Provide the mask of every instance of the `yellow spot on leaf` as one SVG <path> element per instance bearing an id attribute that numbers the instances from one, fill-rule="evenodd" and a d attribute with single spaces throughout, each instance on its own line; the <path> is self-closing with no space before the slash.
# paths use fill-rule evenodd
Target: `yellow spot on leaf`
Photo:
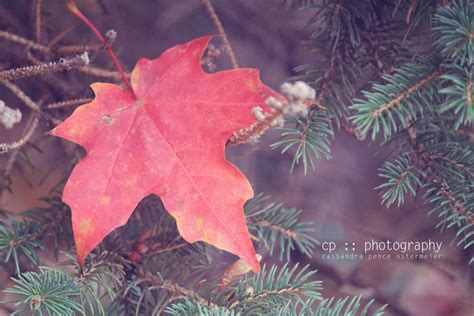
<path id="1" fill-rule="evenodd" d="M 257 92 L 257 86 L 255 81 L 253 80 L 248 80 L 246 83 L 247 87 L 253 92 Z"/>
<path id="2" fill-rule="evenodd" d="M 81 237 L 76 237 L 75 240 L 76 247 L 77 249 L 81 249 L 83 247 L 84 243 L 84 239 Z"/>
<path id="3" fill-rule="evenodd" d="M 125 181 L 125 185 L 129 187 L 135 186 L 137 182 L 137 177 L 133 176 L 129 176 Z"/>
<path id="4" fill-rule="evenodd" d="M 194 224 L 195 228 L 199 231 L 203 229 L 204 225 L 204 222 L 202 218 L 195 218 Z"/>
<path id="5" fill-rule="evenodd" d="M 82 235 L 88 234 L 91 230 L 93 230 L 92 224 L 92 220 L 87 218 L 88 219 L 82 219 L 79 224 L 78 228 L 78 232 Z"/>
<path id="6" fill-rule="evenodd" d="M 102 196 L 100 202 L 101 205 L 109 205 L 110 203 L 110 196 Z"/>

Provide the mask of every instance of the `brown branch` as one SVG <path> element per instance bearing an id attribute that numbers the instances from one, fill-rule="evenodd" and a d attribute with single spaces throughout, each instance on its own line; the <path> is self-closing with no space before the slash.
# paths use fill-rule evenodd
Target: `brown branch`
<path id="1" fill-rule="evenodd" d="M 76 21 L 68 27 L 51 40 L 47 45 L 48 48 L 51 48 L 57 44 L 67 35 L 77 27 L 80 23 L 79 21 Z"/>
<path id="2" fill-rule="evenodd" d="M 78 99 L 75 99 L 64 101 L 53 103 L 50 104 L 46 106 L 46 109 L 56 109 L 68 107 L 81 105 L 83 104 L 92 102 L 93 99 L 91 98 L 82 98 Z"/>
<path id="3" fill-rule="evenodd" d="M 38 127 L 39 119 L 34 113 L 30 114 L 35 116 L 31 124 L 25 134 L 18 140 L 8 143 L 0 143 L 0 154 L 2 154 L 18 149 L 24 145 L 30 140 L 37 128 Z"/>
<path id="4" fill-rule="evenodd" d="M 443 195 L 448 199 L 452 208 L 458 213 L 464 216 L 471 225 L 474 225 L 474 215 L 473 211 L 468 209 L 460 202 L 458 200 L 454 194 L 455 193 L 452 193 L 446 180 L 443 180 L 440 185 L 440 190 Z M 439 181 L 435 179 L 433 183 L 439 183 Z"/>
<path id="5" fill-rule="evenodd" d="M 35 25 L 34 23 L 35 37 L 35 41 L 38 43 L 42 42 L 41 41 L 41 14 L 42 0 L 35 0 L 34 9 Z"/>
<path id="6" fill-rule="evenodd" d="M 298 240 L 299 238 L 298 234 L 296 232 L 283 228 L 284 227 L 277 226 L 270 222 L 265 220 L 260 221 L 256 222 L 256 224 L 262 226 L 267 227 L 273 230 L 277 231 L 294 240 Z"/>
<path id="7" fill-rule="evenodd" d="M 103 49 L 105 45 L 99 44 L 95 44 L 97 45 L 67 45 L 58 47 L 58 48 L 54 50 L 62 54 L 77 54 L 85 51 L 89 52 L 94 51 L 99 51 Z"/>
<path id="8" fill-rule="evenodd" d="M 422 80 L 418 82 L 414 85 L 407 89 L 401 93 L 399 95 L 389 102 L 382 107 L 376 110 L 372 113 L 372 117 L 375 118 L 382 114 L 385 111 L 397 105 L 416 91 L 429 83 L 440 75 L 441 75 L 442 71 L 439 69 L 432 73 Z"/>
<path id="9" fill-rule="evenodd" d="M 269 113 L 265 116 L 264 120 L 255 122 L 249 127 L 240 130 L 233 133 L 229 140 L 229 143 L 234 144 L 241 144 L 251 142 L 257 139 L 268 129 L 273 126 L 274 122 L 282 117 L 282 111 L 274 109 L 271 109 Z"/>
<path id="10" fill-rule="evenodd" d="M 145 280 L 151 283 L 155 286 L 165 290 L 175 295 L 187 297 L 198 301 L 201 305 L 206 306 L 216 306 L 215 304 L 210 302 L 201 296 L 196 292 L 190 289 L 185 288 L 180 285 L 169 280 L 164 279 L 159 275 L 152 275 L 148 274 L 146 275 L 142 275 Z"/>
<path id="11" fill-rule="evenodd" d="M 9 154 L 4 167 L 3 173 L 3 177 L 4 181 L 8 178 L 12 170 L 16 160 L 19 152 L 18 147 L 17 149 L 9 150 Z M 21 134 L 20 139 L 27 138 L 26 141 L 28 141 L 29 137 L 26 135 L 30 133 L 31 126 L 35 123 L 34 122 L 37 117 L 33 114 L 31 115 L 30 115 L 28 119 L 24 125 Z M 3 199 L 3 194 L 4 190 L 1 189 L 4 186 L 5 182 L 4 182 L 0 186 L 0 205 L 2 205 Z M 0 148 L 4 145 L 0 144 Z M 7 144 L 5 144 L 5 147 L 7 147 Z M 33 133 L 34 135 L 34 130 Z"/>
<path id="12" fill-rule="evenodd" d="M 16 96 L 27 106 L 31 109 L 35 111 L 40 111 L 40 106 L 35 102 L 21 90 L 21 88 L 13 83 L 6 80 L 0 79 L 0 83 L 1 83 L 11 91 Z"/>
<path id="13" fill-rule="evenodd" d="M 442 155 L 443 154 L 433 154 L 429 153 L 429 158 L 435 160 L 440 160 L 445 162 L 453 166 L 454 167 L 458 168 L 471 175 L 471 176 L 474 175 L 474 169 L 465 165 L 461 163 L 459 163 Z"/>
<path id="14" fill-rule="evenodd" d="M 0 71 L 0 80 L 15 80 L 21 78 L 42 75 L 49 73 L 62 72 L 60 71 L 69 70 L 75 68 L 83 67 L 90 62 L 86 53 L 69 58 L 63 58 L 56 62 L 42 63 L 40 64 L 23 67 Z"/>
<path id="15" fill-rule="evenodd" d="M 203 4 L 205 5 L 208 12 L 218 32 L 218 33 L 222 38 L 224 45 L 229 56 L 233 67 L 234 69 L 239 68 L 238 62 L 227 35 L 219 18 L 211 2 L 211 0 L 202 0 Z"/>
<path id="16" fill-rule="evenodd" d="M 85 74 L 103 78 L 107 78 L 115 80 L 119 80 L 123 77 L 122 76 L 118 71 L 112 71 L 91 66 L 86 66 L 78 68 L 78 70 Z M 127 78 L 130 78 L 130 73 L 124 73 Z"/>
<path id="17" fill-rule="evenodd" d="M 151 256 L 171 251 L 182 248 L 190 244 L 186 242 L 184 242 L 179 244 L 173 245 L 171 247 L 171 245 L 164 248 L 161 248 L 146 254 L 146 256 Z"/>
<path id="18" fill-rule="evenodd" d="M 18 44 L 25 46 L 29 48 L 37 50 L 42 52 L 47 53 L 50 51 L 48 47 L 42 45 L 27 39 L 11 33 L 4 31 L 0 31 L 0 39 L 2 39 Z"/>

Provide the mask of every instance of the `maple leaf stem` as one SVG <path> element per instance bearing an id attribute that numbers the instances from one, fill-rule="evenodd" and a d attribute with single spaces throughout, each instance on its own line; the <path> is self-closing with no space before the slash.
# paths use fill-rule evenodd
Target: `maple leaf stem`
<path id="1" fill-rule="evenodd" d="M 128 88 L 133 92 L 132 87 L 124 71 L 115 54 L 106 40 L 91 21 L 82 13 L 72 1 L 68 1 L 67 5 L 70 11 L 87 25 L 95 35 L 100 42 L 104 45 L 106 51 L 111 58 L 120 74 L 122 79 Z"/>

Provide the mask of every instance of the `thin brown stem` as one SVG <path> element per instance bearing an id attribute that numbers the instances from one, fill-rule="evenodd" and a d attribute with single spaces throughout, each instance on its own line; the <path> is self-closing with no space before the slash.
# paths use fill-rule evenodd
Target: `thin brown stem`
<path id="1" fill-rule="evenodd" d="M 89 63 L 88 54 L 86 53 L 69 58 L 63 58 L 56 62 L 42 63 L 34 65 L 6 70 L 0 71 L 0 80 L 16 80 L 21 78 L 42 75 L 49 73 L 62 72 L 60 71 L 69 70 L 75 68 L 83 67 Z"/>
<path id="2" fill-rule="evenodd" d="M 122 78 L 122 74 L 117 71 L 112 71 L 91 66 L 85 66 L 78 69 L 78 70 L 85 74 L 101 78 L 107 78 L 115 80 L 119 80 Z M 127 78 L 131 77 L 130 76 L 130 73 L 124 73 Z"/>
<path id="3" fill-rule="evenodd" d="M 443 180 L 440 185 L 440 190 L 443 195 L 447 198 L 452 208 L 453 209 L 459 214 L 460 214 L 465 217 L 469 224 L 474 225 L 474 215 L 473 211 L 467 208 L 464 204 L 459 201 L 451 190 L 446 180 Z M 434 182 L 437 183 L 436 179 Z"/>
<path id="4" fill-rule="evenodd" d="M 34 25 L 35 37 L 35 41 L 38 43 L 42 42 L 41 41 L 41 16 L 42 0 L 35 0 L 34 15 L 35 21 Z"/>
<path id="5" fill-rule="evenodd" d="M 101 44 L 96 44 L 98 45 L 67 45 L 59 47 L 54 50 L 61 54 L 77 54 L 85 51 L 89 52 L 98 51 L 102 50 L 105 47 Z"/>
<path id="6" fill-rule="evenodd" d="M 80 23 L 79 21 L 76 21 L 68 27 L 49 42 L 47 45 L 48 48 L 51 48 L 57 44 L 67 35 L 75 29 Z"/>
<path id="7" fill-rule="evenodd" d="M 276 225 L 268 221 L 264 220 L 256 222 L 256 224 L 262 226 L 267 227 L 272 230 L 277 231 L 290 238 L 294 240 L 298 240 L 299 238 L 298 234 L 295 232 Z"/>
<path id="8" fill-rule="evenodd" d="M 269 113 L 266 115 L 264 120 L 256 122 L 249 127 L 240 130 L 233 133 L 229 140 L 229 143 L 234 144 L 240 144 L 247 143 L 259 138 L 266 130 L 273 126 L 274 122 L 280 119 L 283 114 L 281 110 L 271 109 Z"/>
<path id="9" fill-rule="evenodd" d="M 50 104 L 46 106 L 46 109 L 57 109 L 61 108 L 70 107 L 81 105 L 87 103 L 89 103 L 94 99 L 90 98 L 81 98 L 79 99 L 75 99 L 64 101 L 53 103 Z"/>
<path id="10" fill-rule="evenodd" d="M 0 83 L 2 84 L 6 87 L 19 99 L 27 106 L 31 109 L 35 111 L 40 111 L 40 106 L 35 102 L 27 95 L 22 91 L 20 87 L 13 83 L 6 80 L 0 79 Z"/>
<path id="11" fill-rule="evenodd" d="M 193 299 L 197 301 L 204 306 L 217 306 L 214 304 L 209 302 L 201 296 L 196 292 L 190 289 L 185 288 L 180 285 L 169 280 L 164 279 L 160 276 L 156 275 L 146 275 L 144 278 L 155 286 L 163 289 L 175 295 L 183 296 L 189 298 Z"/>
<path id="12" fill-rule="evenodd" d="M 239 68 L 238 62 L 227 35 L 221 22 L 219 17 L 216 12 L 211 2 L 211 0 L 202 0 L 203 4 L 205 5 L 208 12 L 218 32 L 218 33 L 222 38 L 224 45 L 229 56 L 232 64 L 233 68 Z"/>
<path id="13" fill-rule="evenodd" d="M 0 39 L 3 39 L 9 41 L 13 43 L 19 44 L 35 50 L 37 50 L 41 52 L 47 53 L 50 51 L 48 47 L 42 45 L 35 42 L 22 37 L 5 31 L 0 31 Z"/>
<path id="14" fill-rule="evenodd" d="M 6 143 L 0 143 L 0 154 L 2 154 L 18 149 L 26 144 L 31 138 L 34 134 L 38 126 L 39 120 L 38 116 L 33 112 L 30 114 L 35 116 L 28 129 L 24 135 L 18 140 L 12 142 Z"/>

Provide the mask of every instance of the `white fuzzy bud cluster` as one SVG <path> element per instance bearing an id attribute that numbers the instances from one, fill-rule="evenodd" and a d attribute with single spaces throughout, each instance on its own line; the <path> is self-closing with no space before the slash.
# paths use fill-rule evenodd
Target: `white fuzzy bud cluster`
<path id="1" fill-rule="evenodd" d="M 79 54 L 79 58 L 83 61 L 85 65 L 88 65 L 90 62 L 89 56 L 87 51 L 86 51 L 80 55 Z"/>
<path id="2" fill-rule="evenodd" d="M 254 106 L 251 112 L 254 117 L 255 117 L 257 121 L 263 122 L 265 119 L 265 115 L 262 108 L 258 106 Z"/>
<path id="3" fill-rule="evenodd" d="M 22 115 L 19 109 L 13 109 L 5 105 L 5 104 L 1 99 L 0 101 L 0 123 L 5 126 L 6 129 L 10 129 L 14 127 L 13 126 L 21 121 Z"/>
<path id="4" fill-rule="evenodd" d="M 117 37 L 117 32 L 113 29 L 111 29 L 107 31 L 105 35 L 106 35 L 106 38 L 110 41 L 114 42 L 115 41 Z"/>
<path id="5" fill-rule="evenodd" d="M 283 83 L 280 88 L 283 95 L 285 95 L 288 99 L 293 100 L 314 100 L 316 96 L 315 90 L 309 86 L 309 85 L 302 81 L 297 81 L 293 84 L 289 83 Z"/>
<path id="6" fill-rule="evenodd" d="M 280 89 L 282 94 L 288 99 L 288 103 L 284 109 L 284 114 L 295 116 L 306 116 L 308 113 L 308 108 L 303 101 L 314 100 L 316 96 L 315 90 L 308 85 L 302 81 L 297 81 L 294 83 L 286 83 L 282 84 Z"/>
<path id="7" fill-rule="evenodd" d="M 285 106 L 286 105 L 282 102 L 278 100 L 272 96 L 269 96 L 265 101 L 265 105 L 266 105 L 273 108 L 277 110 L 283 110 L 283 109 Z"/>

